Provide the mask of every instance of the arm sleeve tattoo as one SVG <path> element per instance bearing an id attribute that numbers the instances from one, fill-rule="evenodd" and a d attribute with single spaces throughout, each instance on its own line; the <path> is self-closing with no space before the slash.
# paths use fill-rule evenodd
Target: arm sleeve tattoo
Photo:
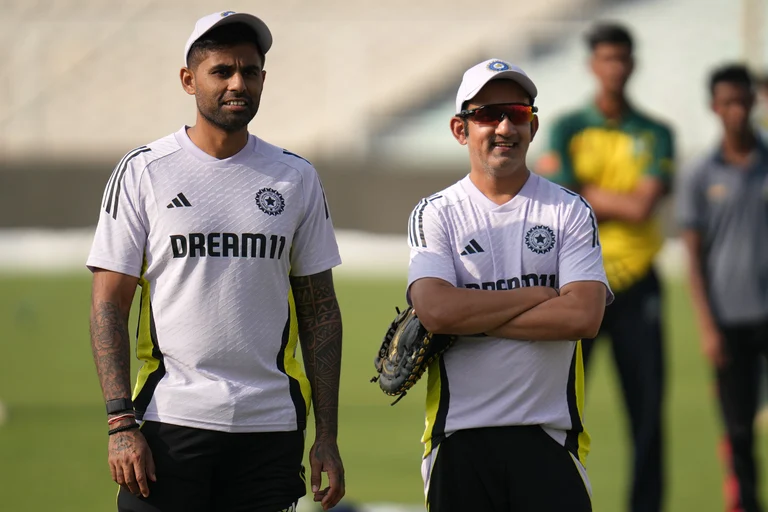
<path id="1" fill-rule="evenodd" d="M 130 397 L 130 341 L 128 333 L 128 311 L 121 311 L 117 304 L 107 301 L 95 301 L 92 307 L 90 323 L 91 347 L 98 375 L 105 400 Z"/>
<path id="2" fill-rule="evenodd" d="M 291 285 L 295 303 L 301 345 L 307 376 L 311 384 L 318 438 L 329 436 L 335 439 L 338 428 L 338 403 L 342 339 L 342 325 L 340 311 L 333 284 L 332 271 L 328 270 L 314 275 L 291 278 Z"/>

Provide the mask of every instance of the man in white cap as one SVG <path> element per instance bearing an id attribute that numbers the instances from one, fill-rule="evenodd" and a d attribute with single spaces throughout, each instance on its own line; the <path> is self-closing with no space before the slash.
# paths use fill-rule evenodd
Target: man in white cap
<path id="1" fill-rule="evenodd" d="M 429 367 L 424 458 L 422 468 L 427 504 L 431 512 L 471 511 L 591 511 L 591 492 L 584 465 L 590 442 L 583 425 L 584 383 L 579 338 L 593 336 L 599 328 L 606 305 L 613 299 L 603 269 L 601 249 L 591 208 L 582 198 L 530 172 L 526 166 L 526 152 L 538 128 L 535 85 L 522 69 L 495 58 L 476 65 L 465 73 L 456 100 L 456 114 L 449 122 L 454 139 L 469 149 L 470 172 L 463 180 L 421 201 L 411 215 L 408 228 L 411 252 L 407 296 L 425 327 L 432 332 L 460 335 L 455 344 Z"/>
<path id="2" fill-rule="evenodd" d="M 327 511 L 344 496 L 344 472 L 336 441 L 342 326 L 331 269 L 341 262 L 320 179 L 309 161 L 248 134 L 247 125 L 258 111 L 265 75 L 263 58 L 273 43 L 268 27 L 255 16 L 227 11 L 200 18 L 186 45 L 180 79 L 185 92 L 196 97 L 197 124 L 129 152 L 118 164 L 107 184 L 88 266 L 93 272 L 91 323 L 92 348 L 107 409 L 109 430 L 109 463 L 113 478 L 120 486 L 117 503 L 119 511 L 258 512 L 294 511 L 299 498 L 307 493 L 302 460 L 309 401 L 314 402 L 317 435 L 310 452 L 312 491 Z M 142 287 L 136 355 L 143 361 L 133 394 L 130 390 L 128 316 L 137 283 Z M 306 376 L 295 354 L 300 338 Z M 329 486 L 322 490 L 322 473 L 327 472 Z"/>

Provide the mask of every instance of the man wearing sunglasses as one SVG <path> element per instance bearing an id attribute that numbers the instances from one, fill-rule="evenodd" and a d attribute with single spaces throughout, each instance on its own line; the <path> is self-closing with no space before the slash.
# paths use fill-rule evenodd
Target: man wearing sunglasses
<path id="1" fill-rule="evenodd" d="M 594 336 L 612 296 L 605 277 L 595 220 L 588 205 L 578 196 L 528 171 L 525 154 L 539 126 L 534 105 L 537 87 L 520 68 L 497 58 L 477 64 L 465 73 L 456 98 L 456 115 L 449 121 L 453 137 L 469 151 L 470 174 L 454 185 L 421 201 L 411 214 L 408 229 L 411 252 L 407 296 L 428 331 L 459 335 L 455 345 L 429 367 L 424 458 L 422 468 L 427 504 L 431 512 L 447 512 L 472 510 L 550 512 L 591 510 L 591 492 L 584 465 L 590 442 L 582 422 L 584 396 L 580 338 Z"/>
<path id="2" fill-rule="evenodd" d="M 673 161 L 673 143 L 671 131 L 664 125 L 640 113 L 627 100 L 624 90 L 634 68 L 632 39 L 625 28 L 615 25 L 598 25 L 589 33 L 588 42 L 591 53 L 591 68 L 599 84 L 598 95 L 588 105 L 559 119 L 554 125 L 551 136 L 551 151 L 537 163 L 537 172 L 581 194 L 591 205 L 597 218 L 604 252 L 606 273 L 612 289 L 616 292 L 616 301 L 606 313 L 600 334 L 609 335 L 631 422 L 631 430 L 634 441 L 634 479 L 631 497 L 631 511 L 636 512 L 658 512 L 662 501 L 662 427 L 663 363 L 660 285 L 653 268 L 653 260 L 664 242 L 655 206 L 669 190 Z M 594 340 L 584 340 L 584 360 L 588 364 Z"/>

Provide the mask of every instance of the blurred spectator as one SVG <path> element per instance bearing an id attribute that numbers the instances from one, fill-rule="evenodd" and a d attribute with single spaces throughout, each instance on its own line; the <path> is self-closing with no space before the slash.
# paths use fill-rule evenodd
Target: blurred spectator
<path id="1" fill-rule="evenodd" d="M 768 140 L 768 72 L 755 80 L 756 102 L 754 110 L 754 119 L 755 125 L 763 139 L 764 140 Z"/>
<path id="2" fill-rule="evenodd" d="M 691 295 L 697 314 L 703 350 L 715 368 L 720 406 L 730 446 L 730 463 L 737 485 L 734 502 L 728 504 L 728 511 L 754 512 L 763 510 L 758 500 L 753 424 L 757 407 L 761 356 L 768 356 L 768 148 L 755 131 L 749 118 L 755 102 L 753 79 L 743 65 L 730 65 L 715 70 L 710 79 L 711 106 L 724 128 L 722 142 L 681 177 L 677 211 L 690 264 Z"/>
<path id="3" fill-rule="evenodd" d="M 637 110 L 626 97 L 625 90 L 634 68 L 633 40 L 626 28 L 615 24 L 598 24 L 588 33 L 587 40 L 591 54 L 591 69 L 598 83 L 597 96 L 586 105 L 560 118 L 553 128 L 550 151 L 538 162 L 537 172 L 581 194 L 591 205 L 597 217 L 606 273 L 616 296 L 614 304 L 606 309 L 600 334 L 609 335 L 630 418 L 634 447 L 634 477 L 630 501 L 633 512 L 655 512 L 661 509 L 663 484 L 662 457 L 662 406 L 664 370 L 659 281 L 653 267 L 653 261 L 664 240 L 656 214 L 656 204 L 668 192 L 673 163 L 673 137 L 667 126 L 652 119 Z M 585 364 L 589 362 L 594 340 L 583 340 Z"/>
<path id="4" fill-rule="evenodd" d="M 763 74 L 755 79 L 756 103 L 753 112 L 754 125 L 757 129 L 763 141 L 768 143 L 768 72 L 764 72 Z M 759 394 L 759 403 L 760 405 L 755 422 L 758 427 L 764 430 L 768 430 L 768 362 L 761 363 L 761 370 Z"/>

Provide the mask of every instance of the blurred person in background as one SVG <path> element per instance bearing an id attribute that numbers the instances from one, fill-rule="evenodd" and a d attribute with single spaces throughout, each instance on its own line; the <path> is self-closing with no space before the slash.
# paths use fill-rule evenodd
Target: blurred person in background
<path id="1" fill-rule="evenodd" d="M 663 408 L 664 364 L 660 284 L 652 263 L 664 240 L 656 212 L 658 202 L 669 192 L 673 163 L 673 136 L 668 127 L 637 110 L 626 96 L 626 87 L 634 69 L 633 40 L 626 28 L 615 24 L 598 24 L 588 33 L 587 41 L 591 55 L 591 69 L 598 83 L 597 95 L 586 105 L 556 120 L 551 133 L 551 148 L 536 165 L 538 173 L 579 193 L 590 203 L 598 220 L 606 273 L 611 287 L 616 294 L 615 302 L 607 311 L 599 334 L 609 336 L 629 416 L 633 441 L 633 479 L 630 502 L 632 512 L 657 512 L 662 508 L 663 489 L 662 412 Z M 584 339 L 584 365 L 588 365 L 595 339 Z"/>
<path id="2" fill-rule="evenodd" d="M 591 443 L 582 423 L 584 393 L 580 338 L 595 335 L 612 296 L 603 267 L 600 243 L 591 209 L 580 197 L 530 172 L 526 165 L 527 150 L 539 127 L 534 102 L 538 88 L 520 68 L 495 58 L 478 64 L 465 72 L 456 97 L 456 114 L 449 122 L 454 138 L 469 150 L 470 174 L 445 190 L 424 199 L 415 207 L 408 223 L 410 258 L 407 295 L 426 330 L 459 335 L 455 344 L 429 367 L 422 473 L 428 509 L 432 512 L 492 511 L 497 512 L 582 512 L 591 511 L 591 491 L 584 464 Z"/>
<path id="3" fill-rule="evenodd" d="M 754 125 L 763 139 L 764 140 L 768 140 L 768 73 L 763 74 L 755 79 L 756 102 L 753 111 L 754 121 Z"/>
<path id="4" fill-rule="evenodd" d="M 768 144 L 768 72 L 763 72 L 759 77 L 755 78 L 755 84 L 756 100 L 753 112 L 753 123 L 761 137 L 763 143 Z M 759 402 L 759 409 L 756 416 L 755 423 L 757 427 L 764 431 L 768 431 L 768 362 L 762 362 L 760 373 Z"/>
<path id="5" fill-rule="evenodd" d="M 319 177 L 309 162 L 248 133 L 248 125 L 258 110 L 265 77 L 264 61 L 273 39 L 267 26 L 254 15 L 225 11 L 199 19 L 187 43 L 180 77 L 183 89 L 197 99 L 196 124 L 127 153 L 108 180 L 91 252 L 86 263 L 93 272 L 91 323 L 92 350 L 107 409 L 109 430 L 108 459 L 113 479 L 121 485 L 116 504 L 121 512 L 195 511 L 292 512 L 307 490 L 302 463 L 309 406 L 313 401 L 317 435 L 309 455 L 313 496 L 328 511 L 344 496 L 344 473 L 337 444 L 338 405 L 342 328 L 331 268 L 341 263 L 333 228 Z M 132 396 L 130 388 L 130 347 L 128 317 L 137 284 L 142 287 L 136 355 L 143 361 Z M 300 339 L 306 376 L 295 356 Z M 321 490 L 322 472 L 328 472 L 329 487 Z"/>
<path id="6" fill-rule="evenodd" d="M 727 504 L 728 511 L 758 512 L 763 510 L 758 497 L 756 461 L 754 455 L 754 420 L 758 402 L 760 365 L 768 359 L 768 148 L 754 128 L 750 116 L 755 100 L 752 77 L 744 65 L 728 65 L 713 71 L 710 80 L 711 107 L 722 126 L 722 140 L 712 152 L 681 174 L 677 200 L 677 214 L 689 260 L 690 290 L 698 321 L 702 349 L 714 368 L 721 412 L 730 447 L 730 469 L 737 483 L 734 499 Z"/>

